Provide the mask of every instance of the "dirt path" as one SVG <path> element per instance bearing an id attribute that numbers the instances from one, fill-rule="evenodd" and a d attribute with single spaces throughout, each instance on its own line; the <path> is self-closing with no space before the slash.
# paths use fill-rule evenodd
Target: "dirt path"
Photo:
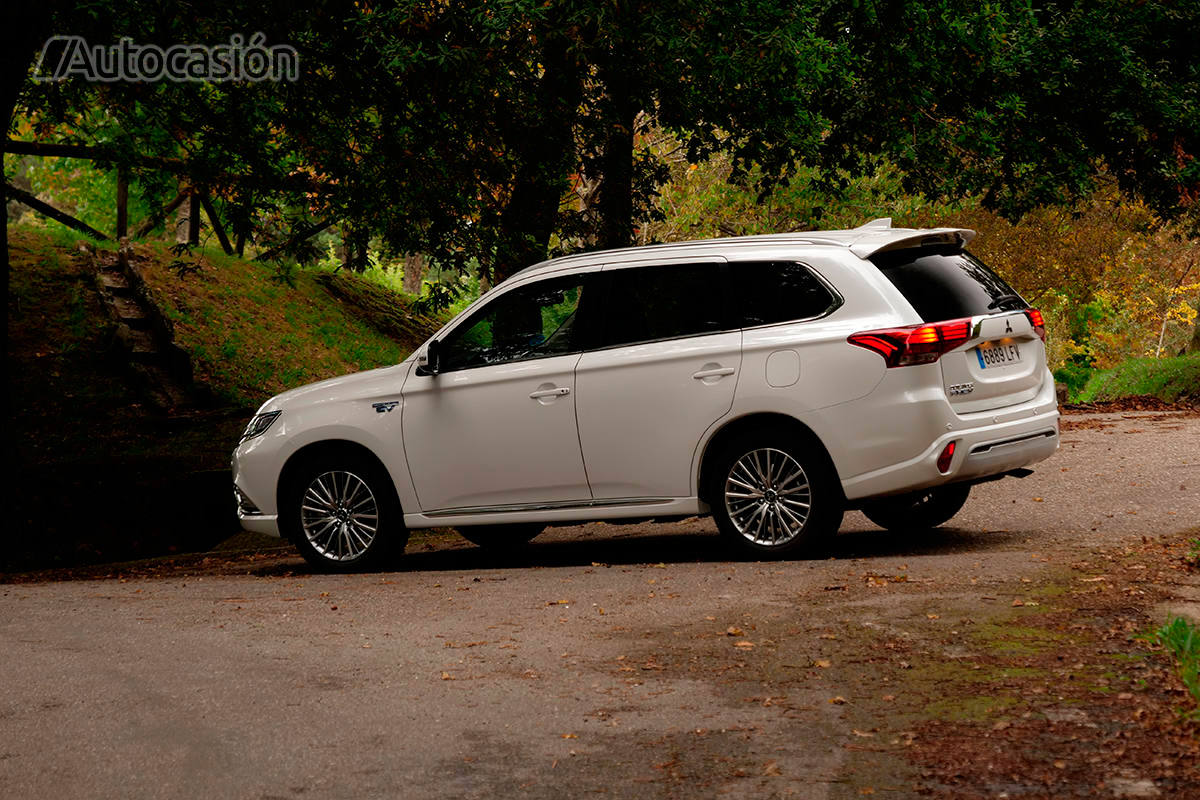
<path id="1" fill-rule="evenodd" d="M 500 563 L 449 535 L 416 540 L 396 572 L 341 577 L 308 574 L 299 559 L 278 553 L 122 567 L 118 578 L 0 585 L 0 662 L 10 686 L 0 701 L 0 786 L 20 797 L 582 797 L 945 797 L 1200 796 L 1195 729 L 1179 722 L 1174 710 L 1185 702 L 1165 656 L 1136 637 L 1162 621 L 1165 603 L 1195 598 L 1200 580 L 1180 567 L 1184 542 L 1200 534 L 1200 418 L 1179 413 L 1075 415 L 1064 428 L 1063 449 L 1031 478 L 980 486 L 952 525 L 917 537 L 883 533 L 849 514 L 832 560 L 767 563 L 729 561 L 706 519 L 676 524 L 555 529 Z"/>

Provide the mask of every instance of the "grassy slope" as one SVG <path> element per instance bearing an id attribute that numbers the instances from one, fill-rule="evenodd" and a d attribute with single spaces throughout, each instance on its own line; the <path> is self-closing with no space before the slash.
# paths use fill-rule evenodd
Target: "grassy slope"
<path id="1" fill-rule="evenodd" d="M 193 355 L 196 376 L 232 403 L 250 407 L 283 390 L 317 380 L 398 363 L 440 324 L 435 320 L 418 320 L 407 333 L 377 325 L 355 303 L 357 297 L 352 290 L 336 296 L 327 289 L 328 274 L 299 270 L 291 274 L 292 286 L 278 279 L 272 266 L 229 257 L 209 251 L 183 260 L 199 268 L 181 273 L 169 267 L 174 258 L 163 243 L 137 244 L 134 254 L 157 303 L 174 323 L 176 342 Z M 387 293 L 401 316 L 405 314 L 407 299 L 372 284 L 375 293 Z"/>
<path id="2" fill-rule="evenodd" d="M 1183 356 L 1156 359 L 1152 358 L 1130 359 L 1110 369 L 1097 372 L 1091 376 L 1079 395 L 1080 402 L 1090 402 L 1121 399 L 1125 397 L 1148 395 L 1170 402 L 1185 400 L 1200 401 L 1200 352 Z"/>

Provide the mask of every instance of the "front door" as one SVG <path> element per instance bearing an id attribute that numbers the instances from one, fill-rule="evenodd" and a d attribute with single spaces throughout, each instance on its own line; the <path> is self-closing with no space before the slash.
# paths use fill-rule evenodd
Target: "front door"
<path id="1" fill-rule="evenodd" d="M 439 372 L 431 376 L 412 373 L 405 383 L 403 429 L 405 452 L 422 512 L 590 500 L 590 496 L 579 443 L 575 412 L 575 369 L 581 349 L 580 303 L 586 291 L 583 274 L 522 284 L 495 297 L 450 331 L 440 343 Z"/>

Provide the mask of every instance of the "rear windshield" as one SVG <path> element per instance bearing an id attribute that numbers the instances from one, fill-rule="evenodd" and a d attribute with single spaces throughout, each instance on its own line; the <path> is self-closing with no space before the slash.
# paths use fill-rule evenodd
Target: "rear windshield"
<path id="1" fill-rule="evenodd" d="M 898 250 L 877 254 L 870 259 L 910 303 L 926 323 L 1028 308 L 1028 304 L 1006 282 L 970 253 L 953 246 Z"/>

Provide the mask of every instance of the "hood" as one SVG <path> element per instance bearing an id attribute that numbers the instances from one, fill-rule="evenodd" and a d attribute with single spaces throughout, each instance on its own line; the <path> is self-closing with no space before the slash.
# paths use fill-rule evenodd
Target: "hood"
<path id="1" fill-rule="evenodd" d="M 383 399 L 398 398 L 411 363 L 406 360 L 400 364 L 337 377 L 305 385 L 282 393 L 271 398 L 259 409 L 258 413 L 295 409 L 322 403 L 379 397 Z"/>

